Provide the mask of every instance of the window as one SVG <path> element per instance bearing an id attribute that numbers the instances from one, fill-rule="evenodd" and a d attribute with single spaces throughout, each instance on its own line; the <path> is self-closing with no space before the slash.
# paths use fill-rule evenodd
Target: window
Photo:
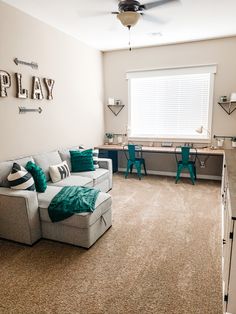
<path id="1" fill-rule="evenodd" d="M 185 139 L 209 139 L 210 135 L 212 112 L 213 93 L 214 73 L 216 73 L 216 66 L 208 66 L 181 68 L 134 72 L 127 73 L 127 77 L 129 81 L 129 138 L 138 138 Z M 195 131 L 202 126 L 204 128 L 201 135 Z"/>

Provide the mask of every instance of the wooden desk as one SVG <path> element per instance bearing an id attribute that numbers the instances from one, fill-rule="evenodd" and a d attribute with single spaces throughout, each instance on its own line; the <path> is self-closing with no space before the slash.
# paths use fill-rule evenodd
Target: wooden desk
<path id="1" fill-rule="evenodd" d="M 158 153 L 167 153 L 172 154 L 170 153 L 175 153 L 175 147 L 156 147 L 142 146 L 142 150 L 143 152 Z M 216 155 L 223 156 L 224 154 L 224 150 L 215 149 L 205 148 L 196 148 L 197 150 L 197 154 L 202 155 Z M 98 148 L 100 150 L 119 151 L 123 151 L 123 146 L 119 145 L 102 145 L 95 148 Z M 195 151 L 195 149 L 191 151 L 194 153 Z"/>
<path id="2" fill-rule="evenodd" d="M 123 146 L 119 145 L 102 145 L 97 147 L 95 147 L 99 149 L 99 157 L 104 158 L 108 158 L 112 159 L 113 165 L 113 172 L 117 172 L 118 170 L 118 152 L 123 151 Z M 142 152 L 146 153 L 175 154 L 175 147 L 156 147 L 142 146 Z M 213 149 L 207 148 L 197 148 L 197 155 L 200 156 L 200 155 L 207 156 L 223 156 L 224 154 L 224 150 Z M 190 153 L 195 153 L 195 148 L 191 151 L 190 149 Z"/>

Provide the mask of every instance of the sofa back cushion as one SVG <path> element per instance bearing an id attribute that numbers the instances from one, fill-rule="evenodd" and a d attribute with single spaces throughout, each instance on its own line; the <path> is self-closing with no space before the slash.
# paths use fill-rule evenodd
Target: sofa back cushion
<path id="1" fill-rule="evenodd" d="M 7 178 L 11 171 L 14 163 L 16 163 L 24 167 L 25 167 L 28 161 L 34 161 L 32 157 L 33 156 L 28 156 L 30 157 L 26 157 L 15 160 L 6 161 L 0 162 L 0 187 L 10 187 L 10 185 L 7 179 Z"/>
<path id="2" fill-rule="evenodd" d="M 57 150 L 53 152 L 49 152 L 36 155 L 33 156 L 34 159 L 36 164 L 44 171 L 47 181 L 51 180 L 50 179 L 49 171 L 49 167 L 52 165 L 58 164 L 62 162 L 62 160 Z"/>
<path id="3" fill-rule="evenodd" d="M 58 151 L 60 156 L 63 161 L 66 161 L 70 171 L 72 170 L 71 161 L 70 151 L 74 151 L 79 149 L 79 147 L 73 147 L 66 149 L 62 149 Z"/>

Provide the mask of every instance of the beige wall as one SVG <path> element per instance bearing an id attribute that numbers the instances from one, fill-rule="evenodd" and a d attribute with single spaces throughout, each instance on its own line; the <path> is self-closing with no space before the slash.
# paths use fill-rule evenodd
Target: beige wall
<path id="1" fill-rule="evenodd" d="M 8 71 L 12 77 L 12 85 L 8 92 L 8 98 L 0 98 L 0 160 L 51 150 L 62 147 L 83 143 L 88 147 L 101 144 L 103 140 L 104 130 L 103 79 L 102 72 L 102 53 L 81 43 L 77 40 L 5 4 L 0 1 L 0 32 L 1 36 L 0 55 L 0 69 Z M 54 96 L 54 101 L 42 100 L 22 100 L 15 98 L 16 86 L 14 72 L 19 72 L 23 74 L 23 87 L 28 89 L 31 94 L 31 76 L 47 77 L 55 79 Z M 39 70 L 34 70 L 26 66 L 16 66 L 12 60 L 16 57 L 28 61 L 36 61 L 39 65 Z M 24 106 L 28 108 L 42 107 L 43 111 L 40 116 L 37 112 L 18 115 L 18 106 Z"/>
<path id="2" fill-rule="evenodd" d="M 218 68 L 215 80 L 214 104 L 213 115 L 212 134 L 223 135 L 229 135 L 236 136 L 236 111 L 229 117 L 217 103 L 220 95 L 230 95 L 230 93 L 236 91 L 236 59 L 235 55 L 236 47 L 236 37 L 230 38 L 213 40 L 180 44 L 155 47 L 136 49 L 132 51 L 124 50 L 104 53 L 104 67 L 105 89 L 105 101 L 109 97 L 114 97 L 121 100 L 126 106 L 116 118 L 107 107 L 105 113 L 106 131 L 120 133 L 125 132 L 128 120 L 128 83 L 125 77 L 128 70 L 138 70 L 169 67 L 209 64 L 216 63 Z M 230 143 L 229 141 L 226 145 L 227 147 Z"/>

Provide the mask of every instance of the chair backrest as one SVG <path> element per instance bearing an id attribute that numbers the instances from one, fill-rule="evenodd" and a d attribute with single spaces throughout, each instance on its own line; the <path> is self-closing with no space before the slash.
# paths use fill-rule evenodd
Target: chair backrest
<path id="1" fill-rule="evenodd" d="M 139 159 L 141 157 L 142 159 L 142 147 L 141 145 L 129 144 L 128 145 L 124 145 L 123 148 L 126 159 L 128 159 L 132 161 L 135 161 L 136 157 L 137 152 L 138 154 Z M 128 152 L 128 157 L 127 154 L 127 150 Z"/>
<path id="2" fill-rule="evenodd" d="M 128 148 L 129 158 L 131 161 L 135 161 L 136 156 L 135 153 L 135 145 L 133 144 L 128 144 Z"/>
<path id="3" fill-rule="evenodd" d="M 189 161 L 190 153 L 190 147 L 186 146 L 182 146 L 181 149 L 182 163 L 183 165 L 187 165 Z"/>
<path id="4" fill-rule="evenodd" d="M 180 147 L 176 147 L 175 152 L 175 156 L 177 164 L 180 160 L 178 157 L 178 156 L 180 153 L 179 148 L 181 151 L 181 161 L 183 165 L 188 165 L 189 161 L 196 163 L 197 154 L 197 150 L 198 149 L 187 146 L 178 146 Z"/>

